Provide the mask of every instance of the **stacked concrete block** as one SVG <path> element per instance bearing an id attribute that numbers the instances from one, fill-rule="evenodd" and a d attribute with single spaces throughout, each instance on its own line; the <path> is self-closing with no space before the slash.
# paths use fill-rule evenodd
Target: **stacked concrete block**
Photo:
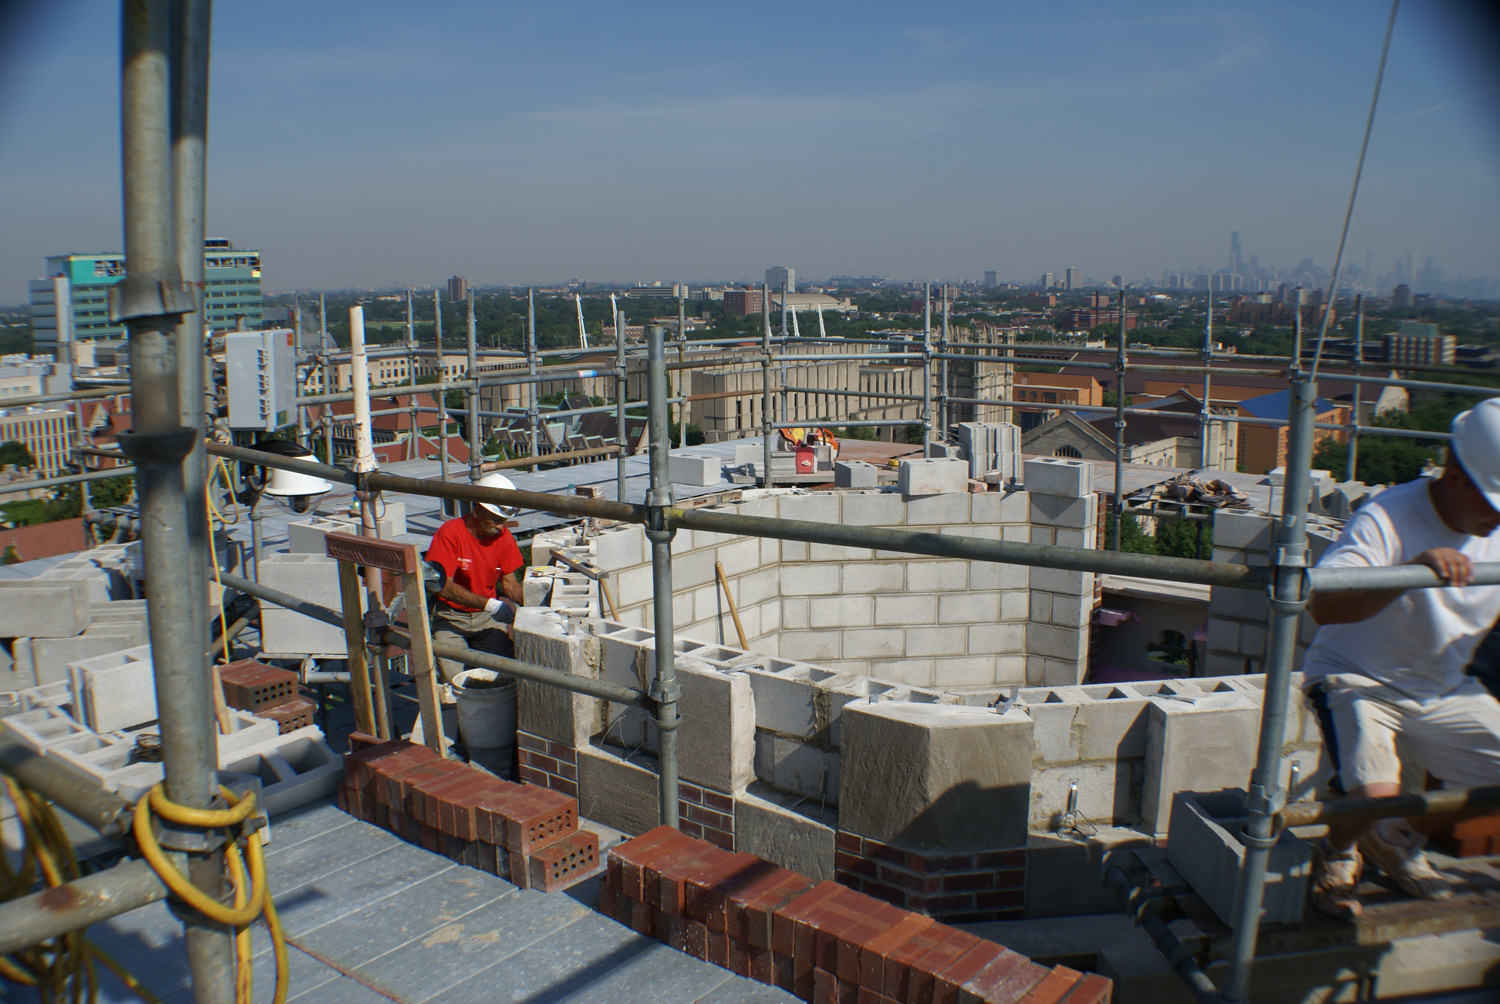
<path id="1" fill-rule="evenodd" d="M 1205 694 L 1179 691 L 1151 695 L 1147 723 L 1147 747 L 1141 799 L 1142 830 L 1155 835 L 1164 835 L 1169 829 L 1173 798 L 1179 791 L 1208 791 L 1245 786 L 1254 764 L 1260 716 L 1256 704 L 1239 692 Z M 1150 688 L 1137 685 L 1136 692 L 1145 692 Z"/>
<path id="2" fill-rule="evenodd" d="M 1094 576 L 1090 573 L 1035 567 L 1029 570 L 1029 604 L 1027 626 L 1027 683 L 1034 685 L 1060 686 L 1080 683 L 1088 666 L 1088 625 L 1093 605 Z M 1094 546 L 1098 504 L 1096 495 L 1067 496 L 1059 493 L 1046 494 L 1033 491 L 1029 494 L 1032 543 L 1089 548 Z M 1031 478 L 1045 484 L 1062 481 L 1067 489 L 1086 486 L 1090 478 L 1078 474 L 1076 467 L 1042 464 L 1040 476 Z M 1037 461 L 1027 460 L 1028 469 Z"/>
<path id="3" fill-rule="evenodd" d="M 329 533 L 362 534 L 362 522 L 358 517 L 345 514 L 333 515 L 314 514 L 310 518 L 289 523 L 287 540 L 289 553 L 325 554 L 324 537 Z M 385 541 L 408 533 L 404 503 L 382 500 L 376 507 L 378 536 Z"/>
<path id="4" fill-rule="evenodd" d="M 308 725 L 283 734 L 270 741 L 248 747 L 238 752 L 233 759 L 220 763 L 223 772 L 255 776 L 261 781 L 260 810 L 273 817 L 294 808 L 335 794 L 344 772 L 343 758 L 328 746 L 321 731 L 314 726 Z"/>
<path id="5" fill-rule="evenodd" d="M 1099 685 L 1083 687 L 1021 689 L 1019 698 L 1033 721 L 1034 753 L 1032 768 L 1030 829 L 1045 832 L 1064 828 L 1136 823 L 1139 818 L 1139 788 L 1146 752 L 1147 699 L 1126 686 Z"/>
<path id="6" fill-rule="evenodd" d="M 0 579 L 0 638 L 30 637 L 67 638 L 80 634 L 91 624 L 92 593 L 88 582 L 74 578 L 41 579 Z"/>
<path id="7" fill-rule="evenodd" d="M 1092 465 L 1085 461 L 1043 457 L 1025 459 L 1022 475 L 1022 482 L 1028 493 L 1067 498 L 1080 498 L 1093 494 Z"/>
<path id="8" fill-rule="evenodd" d="M 123 568 L 112 565 L 101 566 L 89 557 L 89 551 L 67 559 L 49 568 L 36 577 L 36 581 L 77 581 L 85 584 L 92 602 L 102 604 L 119 599 L 124 599 L 130 595 L 130 584 Z"/>
<path id="9" fill-rule="evenodd" d="M 105 736 L 88 733 L 66 742 L 58 743 L 47 749 L 47 753 L 67 762 L 93 777 L 106 789 L 115 792 L 128 801 L 136 801 L 164 778 L 162 763 L 137 760 L 135 741 L 119 734 Z"/>
<path id="10" fill-rule="evenodd" d="M 151 647 L 147 645 L 80 660 L 68 665 L 76 716 L 94 732 L 102 733 L 125 729 L 153 721 L 157 718 L 156 696 Z"/>
<path id="11" fill-rule="evenodd" d="M 734 854 L 662 826 L 613 848 L 600 897 L 600 912 L 695 957 L 784 990 L 806 1001 L 854 1001 L 960 1000 L 973 1001 L 1065 1000 L 1079 1004 L 1105 1004 L 1112 990 L 1109 980 L 1063 967 L 1047 968 L 990 942 L 830 881 L 819 882 L 746 853 Z"/>
<path id="12" fill-rule="evenodd" d="M 958 494 L 967 494 L 968 463 L 962 460 L 945 458 L 900 459 L 897 469 L 897 488 L 901 495 Z"/>
<path id="13" fill-rule="evenodd" d="M 1236 927 L 1241 899 L 1239 878 L 1247 848 L 1237 839 L 1246 821 L 1244 789 L 1228 789 L 1209 792 L 1180 792 L 1175 795 L 1167 844 L 1168 860 L 1226 926 Z M 1310 884 L 1312 844 L 1284 830 L 1270 853 L 1262 902 L 1261 923 L 1297 924 L 1302 921 Z"/>
<path id="14" fill-rule="evenodd" d="M 342 658 L 348 654 L 343 629 L 277 605 L 266 603 L 261 605 L 261 647 L 263 652 L 272 657 L 303 657 Z M 338 577 L 338 562 L 334 559 L 311 553 L 275 553 L 263 555 L 259 571 L 259 581 L 268 587 L 286 592 L 315 604 L 337 610 L 342 608 Z"/>
<path id="15" fill-rule="evenodd" d="M 93 623 L 83 634 L 70 638 L 50 638 L 16 639 L 16 646 L 29 649 L 29 659 L 37 685 L 69 680 L 69 666 L 73 663 L 144 646 L 148 642 L 147 633 L 141 623 Z"/>
<path id="16" fill-rule="evenodd" d="M 598 835 L 578 828 L 578 801 L 544 788 L 508 782 L 469 766 L 444 759 L 427 748 L 400 742 L 378 743 L 355 734 L 360 747 L 345 758 L 343 782 L 338 787 L 339 806 L 360 819 L 378 825 L 451 860 L 501 876 L 521 887 L 550 891 L 570 886 L 596 872 L 598 864 Z"/>
<path id="17" fill-rule="evenodd" d="M 1003 484 L 1021 475 L 1021 447 L 1019 427 L 1008 423 L 957 423 L 956 428 L 958 441 L 969 464 L 969 478 L 978 479 L 992 473 L 997 474 L 999 483 Z"/>
<path id="18" fill-rule="evenodd" d="M 874 488 L 877 483 L 877 472 L 875 466 L 862 461 L 836 461 L 834 464 L 835 486 L 839 488 Z"/>

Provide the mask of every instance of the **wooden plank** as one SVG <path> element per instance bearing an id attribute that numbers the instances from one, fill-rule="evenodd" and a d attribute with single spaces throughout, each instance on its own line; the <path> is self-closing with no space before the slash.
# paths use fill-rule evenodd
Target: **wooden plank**
<path id="1" fill-rule="evenodd" d="M 732 597 L 727 579 L 721 562 L 715 561 L 715 569 L 718 581 L 729 607 L 741 649 L 748 649 L 748 644 L 743 626 Z"/>
<path id="2" fill-rule="evenodd" d="M 404 575 L 405 605 L 411 644 L 408 654 L 409 668 L 416 685 L 425 743 L 438 753 L 445 756 L 448 745 L 441 716 L 441 708 L 436 681 L 436 669 L 431 646 L 431 629 L 424 584 L 421 574 Z"/>
<path id="3" fill-rule="evenodd" d="M 362 588 L 356 566 L 350 561 L 340 560 L 338 564 L 342 611 L 350 676 L 350 692 L 358 730 L 368 735 L 376 735 L 376 728 L 371 696 L 370 682 L 362 614 Z"/>

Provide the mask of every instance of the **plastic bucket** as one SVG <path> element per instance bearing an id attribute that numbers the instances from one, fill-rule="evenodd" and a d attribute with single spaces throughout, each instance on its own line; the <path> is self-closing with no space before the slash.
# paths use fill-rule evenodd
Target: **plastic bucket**
<path id="1" fill-rule="evenodd" d="M 517 721 L 516 684 L 514 679 L 486 669 L 468 669 L 458 674 L 451 682 L 456 701 L 460 738 L 469 749 L 511 749 L 515 745 Z"/>

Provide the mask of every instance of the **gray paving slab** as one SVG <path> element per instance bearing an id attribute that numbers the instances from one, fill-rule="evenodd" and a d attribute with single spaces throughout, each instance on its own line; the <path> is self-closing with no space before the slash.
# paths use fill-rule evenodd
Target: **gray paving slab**
<path id="1" fill-rule="evenodd" d="M 376 991 L 367 987 L 348 977 L 341 977 L 336 980 L 318 987 L 302 995 L 294 997 L 289 996 L 288 1001 L 318 1002 L 316 1004 L 390 1004 L 390 999 Z"/>
<path id="2" fill-rule="evenodd" d="M 353 970 L 355 976 L 400 1000 L 415 1002 L 437 997 L 466 980 L 535 945 L 546 951 L 565 930 L 593 914 L 568 897 L 517 890 L 514 894 L 503 897 Z"/>
<path id="3" fill-rule="evenodd" d="M 264 845 L 267 856 L 278 855 L 303 842 L 313 839 L 335 839 L 332 831 L 356 823 L 352 817 L 338 808 L 331 800 L 320 800 L 276 816 L 270 824 L 271 840 Z"/>
<path id="4" fill-rule="evenodd" d="M 282 851 L 266 854 L 267 873 L 270 890 L 277 898 L 323 876 L 374 856 L 394 847 L 410 847 L 389 833 L 374 826 L 350 820 L 350 824 L 313 839 L 302 841 Z"/>
<path id="5" fill-rule="evenodd" d="M 647 942 L 646 950 L 632 957 L 625 957 L 602 979 L 589 981 L 575 989 L 568 988 L 566 997 L 557 998 L 573 1004 L 617 1004 L 622 1001 L 695 1001 L 735 977 L 726 970 L 694 958 L 653 940 L 643 939 L 631 932 L 634 938 Z M 590 918 L 598 925 L 610 925 L 606 919 L 594 915 Z"/>
<path id="6" fill-rule="evenodd" d="M 718 987 L 698 999 L 694 1004 L 800 1004 L 800 999 L 781 989 L 741 977 L 732 976 Z"/>
<path id="7" fill-rule="evenodd" d="M 182 935 L 182 925 L 170 912 L 165 903 L 155 903 L 91 926 L 89 936 L 96 944 L 133 973 L 137 979 L 159 996 L 165 996 L 189 985 L 189 971 Z M 111 975 L 101 980 L 113 988 L 114 997 L 101 996 L 101 1000 L 139 1000 Z"/>
<path id="8" fill-rule="evenodd" d="M 288 1001 L 301 994 L 314 994 L 306 1000 L 323 1000 L 320 990 L 334 981 L 343 978 L 341 974 L 303 952 L 288 946 Z M 252 960 L 252 998 L 257 1001 L 271 1001 L 275 986 L 274 961 L 269 953 Z M 172 995 L 163 999 L 163 1004 L 194 1004 L 193 987 L 185 986 Z M 139 1002 L 140 998 L 124 990 L 124 996 L 117 998 L 122 1002 Z M 103 1002 L 107 999 L 101 994 L 99 1001 Z"/>
<path id="9" fill-rule="evenodd" d="M 274 888 L 276 905 L 287 934 L 294 938 L 336 919 L 398 894 L 406 887 L 428 877 L 457 866 L 442 857 L 404 843 L 398 843 L 375 855 L 338 870 L 325 873 L 286 892 Z M 392 910 L 401 910 L 402 903 L 398 901 L 391 903 Z"/>
<path id="10" fill-rule="evenodd" d="M 396 902 L 382 901 L 296 936 L 300 946 L 347 972 L 421 938 L 488 905 L 502 914 L 513 906 L 495 902 L 517 893 L 516 887 L 503 880 L 471 868 L 450 868 L 399 891 Z"/>

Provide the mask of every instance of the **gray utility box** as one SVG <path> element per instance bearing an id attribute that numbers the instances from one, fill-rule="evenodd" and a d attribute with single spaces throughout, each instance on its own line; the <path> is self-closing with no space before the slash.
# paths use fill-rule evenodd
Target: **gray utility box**
<path id="1" fill-rule="evenodd" d="M 226 383 L 228 398 L 229 423 L 232 429 L 271 432 L 296 422 L 296 349 L 294 332 L 288 328 L 262 331 L 230 332 L 225 334 Z"/>
<path id="2" fill-rule="evenodd" d="M 1239 901 L 1239 878 L 1246 850 L 1237 837 L 1246 820 L 1244 808 L 1245 792 L 1241 789 L 1228 789 L 1211 793 L 1179 792 L 1174 799 L 1167 845 L 1168 860 L 1226 926 L 1235 926 Z M 1284 830 L 1270 855 L 1263 898 L 1262 923 L 1300 923 L 1303 917 L 1310 882 L 1312 845 Z"/>

